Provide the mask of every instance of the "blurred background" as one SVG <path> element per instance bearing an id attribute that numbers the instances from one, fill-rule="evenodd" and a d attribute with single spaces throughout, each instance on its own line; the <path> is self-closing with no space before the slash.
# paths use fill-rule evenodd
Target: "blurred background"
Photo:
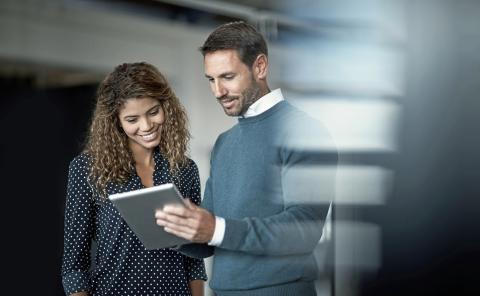
<path id="1" fill-rule="evenodd" d="M 210 91 L 203 73 L 203 60 L 198 48 L 216 25 L 233 20 L 244 20 L 256 26 L 267 38 L 270 51 L 269 85 L 273 89 L 280 87 L 288 100 L 324 123 L 333 135 L 340 155 L 335 198 L 329 222 L 315 252 L 321 273 L 317 282 L 318 295 L 479 295 L 478 273 L 480 246 L 480 184 L 479 159 L 480 89 L 480 0 L 276 0 L 162 0 L 120 1 L 96 0 L 1 0 L 0 5 L 0 121 L 4 132 L 0 146 L 3 252 L 7 277 L 4 286 L 14 288 L 17 294 L 63 295 L 60 272 L 63 243 L 63 215 L 68 163 L 82 148 L 98 82 L 117 65 L 124 62 L 146 61 L 155 65 L 166 75 L 188 112 L 191 132 L 190 156 L 198 163 L 203 187 L 208 176 L 210 151 L 218 134 L 235 124 L 235 120 L 224 115 Z M 333 168 L 319 165 L 314 173 L 329 173 Z M 317 153 L 331 153 L 334 147 L 320 146 Z M 205 295 L 212 295 L 207 286 Z"/>

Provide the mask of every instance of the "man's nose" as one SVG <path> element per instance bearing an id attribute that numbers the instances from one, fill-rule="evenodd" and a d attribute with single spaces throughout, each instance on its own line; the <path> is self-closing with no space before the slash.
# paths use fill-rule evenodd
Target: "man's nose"
<path id="1" fill-rule="evenodd" d="M 227 90 L 226 89 L 221 83 L 217 82 L 215 82 L 213 86 L 213 92 L 215 97 L 219 99 L 227 94 Z"/>

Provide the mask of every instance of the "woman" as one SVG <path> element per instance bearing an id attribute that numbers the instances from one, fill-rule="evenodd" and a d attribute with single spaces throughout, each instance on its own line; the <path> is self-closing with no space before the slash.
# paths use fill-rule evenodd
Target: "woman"
<path id="1" fill-rule="evenodd" d="M 146 250 L 108 199 L 108 195 L 172 182 L 176 184 L 183 196 L 189 197 L 197 205 L 200 201 L 200 185 L 198 171 L 195 163 L 185 156 L 189 137 L 185 111 L 164 77 L 154 66 L 146 63 L 134 63 L 118 65 L 100 85 L 97 92 L 97 100 L 84 152 L 70 162 L 65 215 L 64 249 L 62 271 L 63 283 L 66 295 L 203 295 L 203 283 L 206 279 L 204 261 L 187 257 L 172 249 Z M 96 246 L 91 253 L 92 241 Z M 92 252 L 93 260 L 89 259 Z"/>

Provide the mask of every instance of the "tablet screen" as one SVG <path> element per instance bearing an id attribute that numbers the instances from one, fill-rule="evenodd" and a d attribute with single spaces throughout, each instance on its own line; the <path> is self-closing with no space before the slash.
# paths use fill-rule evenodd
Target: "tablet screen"
<path id="1" fill-rule="evenodd" d="M 171 247 L 182 244 L 189 242 L 172 234 L 164 232 L 163 227 L 156 225 L 155 212 L 156 209 L 161 209 L 168 204 L 177 204 L 184 205 L 182 196 L 174 184 L 170 183 L 161 185 L 122 193 L 110 195 L 109 198 L 112 202 L 128 225 L 147 249 L 155 249 Z"/>

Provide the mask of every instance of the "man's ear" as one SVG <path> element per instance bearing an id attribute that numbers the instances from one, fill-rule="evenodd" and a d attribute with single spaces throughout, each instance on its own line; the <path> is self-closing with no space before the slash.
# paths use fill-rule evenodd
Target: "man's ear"
<path id="1" fill-rule="evenodd" d="M 259 54 L 254 62 L 253 67 L 253 71 L 254 77 L 258 80 L 265 80 L 267 75 L 268 69 L 268 59 L 266 55 L 264 54 Z"/>

